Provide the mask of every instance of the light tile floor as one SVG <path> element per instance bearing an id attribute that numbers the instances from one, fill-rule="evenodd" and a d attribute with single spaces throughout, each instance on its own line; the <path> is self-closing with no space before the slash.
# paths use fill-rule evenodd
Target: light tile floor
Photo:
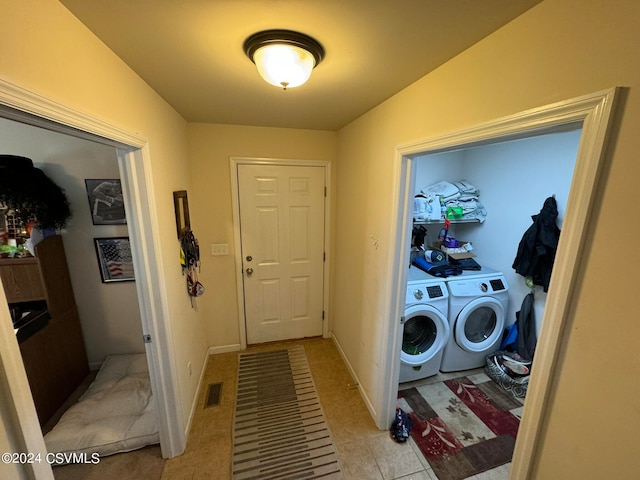
<path id="1" fill-rule="evenodd" d="M 345 480 L 438 480 L 426 460 L 412 440 L 404 444 L 398 444 L 390 438 L 388 431 L 380 431 L 375 425 L 333 341 L 329 339 L 314 338 L 291 342 L 277 343 L 248 348 L 248 351 L 286 348 L 290 344 L 303 344 L 317 390 L 342 466 Z M 239 352 L 213 355 L 209 357 L 186 450 L 182 455 L 166 461 L 161 480 L 229 480 L 231 476 L 232 428 L 238 359 Z M 208 384 L 223 382 L 220 405 L 204 408 Z M 469 478 L 475 480 L 503 480 L 509 478 L 509 464 Z M 440 375 L 429 378 L 426 382 L 440 381 L 444 378 Z"/>

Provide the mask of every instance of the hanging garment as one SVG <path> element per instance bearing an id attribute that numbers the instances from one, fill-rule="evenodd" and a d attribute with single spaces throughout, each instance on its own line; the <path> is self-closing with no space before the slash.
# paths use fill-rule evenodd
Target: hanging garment
<path id="1" fill-rule="evenodd" d="M 427 230 L 423 225 L 413 226 L 412 233 L 412 241 L 411 246 L 416 248 L 420 250 L 424 250 L 425 237 L 427 234 Z"/>
<path id="2" fill-rule="evenodd" d="M 200 254 L 198 242 L 191 230 L 186 230 L 183 235 L 180 241 L 180 255 L 183 274 L 192 269 L 200 267 Z"/>
<path id="3" fill-rule="evenodd" d="M 505 329 L 504 337 L 500 346 L 500 351 L 509 352 L 515 352 L 522 359 L 531 362 L 533 359 L 537 342 L 536 326 L 534 308 L 534 293 L 529 293 L 524 297 L 520 311 L 516 312 L 516 322 Z"/>
<path id="4" fill-rule="evenodd" d="M 524 299 L 520 311 L 516 313 L 518 326 L 517 345 L 517 351 L 520 356 L 527 360 L 533 360 L 535 350 L 537 342 L 534 308 L 534 293 L 528 293 Z"/>
<path id="5" fill-rule="evenodd" d="M 197 297 L 204 294 L 204 286 L 198 280 L 197 272 L 200 270 L 200 253 L 198 241 L 192 231 L 187 229 L 184 233 L 180 241 L 180 259 L 183 275 L 186 275 L 187 291 L 190 297 L 192 307 L 194 306 L 193 297 Z"/>
<path id="6" fill-rule="evenodd" d="M 556 224 L 558 213 L 555 197 L 549 197 L 545 201 L 540 213 L 532 216 L 533 223 L 524 234 L 519 244 L 516 256 L 512 266 L 519 275 L 532 278 L 534 284 L 543 286 L 545 292 L 548 291 L 549 283 L 557 249 L 560 231 Z"/>

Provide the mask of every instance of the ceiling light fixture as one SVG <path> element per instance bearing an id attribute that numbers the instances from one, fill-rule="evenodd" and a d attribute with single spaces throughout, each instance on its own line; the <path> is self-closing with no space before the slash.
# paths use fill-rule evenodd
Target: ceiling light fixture
<path id="1" fill-rule="evenodd" d="M 259 73 L 265 81 L 274 86 L 282 87 L 284 90 L 302 85 L 308 80 L 314 67 L 320 63 L 325 53 L 321 44 L 311 37 L 298 32 L 287 30 L 267 30 L 253 34 L 244 41 L 244 51 L 251 61 L 255 63 Z"/>

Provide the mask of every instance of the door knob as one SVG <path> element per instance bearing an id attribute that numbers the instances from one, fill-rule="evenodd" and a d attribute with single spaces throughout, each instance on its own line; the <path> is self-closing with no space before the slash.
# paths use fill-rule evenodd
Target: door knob
<path id="1" fill-rule="evenodd" d="M 253 272 L 253 268 L 247 268 L 246 271 L 247 276 L 251 276 Z"/>

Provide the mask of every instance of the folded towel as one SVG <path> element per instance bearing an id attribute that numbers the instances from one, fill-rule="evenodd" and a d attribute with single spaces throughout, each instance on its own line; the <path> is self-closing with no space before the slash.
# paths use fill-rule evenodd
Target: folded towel
<path id="1" fill-rule="evenodd" d="M 457 200 L 462 201 L 472 200 L 479 201 L 479 195 L 464 193 L 457 198 Z"/>
<path id="2" fill-rule="evenodd" d="M 467 180 L 460 180 L 456 182 L 454 182 L 454 184 L 458 189 L 461 194 L 467 193 L 468 194 L 479 194 L 479 193 L 476 187 L 468 182 Z"/>
<path id="3" fill-rule="evenodd" d="M 442 197 L 444 201 L 459 196 L 460 194 L 459 188 L 449 182 L 445 181 L 442 181 L 423 188 L 422 191 L 425 195 L 433 194 Z"/>
<path id="4" fill-rule="evenodd" d="M 462 208 L 463 214 L 467 214 L 474 211 L 478 208 L 478 203 L 474 200 L 470 199 L 470 200 L 463 201 L 460 199 L 456 199 L 458 200 L 454 200 L 446 202 L 446 208 L 458 207 Z"/>

